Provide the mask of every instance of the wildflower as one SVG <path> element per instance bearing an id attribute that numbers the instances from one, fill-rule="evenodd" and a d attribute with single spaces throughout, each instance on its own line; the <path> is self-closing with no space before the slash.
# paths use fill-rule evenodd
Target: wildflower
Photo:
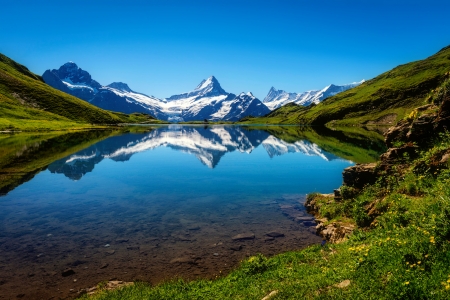
<path id="1" fill-rule="evenodd" d="M 405 285 L 409 285 L 409 282 L 405 282 Z"/>

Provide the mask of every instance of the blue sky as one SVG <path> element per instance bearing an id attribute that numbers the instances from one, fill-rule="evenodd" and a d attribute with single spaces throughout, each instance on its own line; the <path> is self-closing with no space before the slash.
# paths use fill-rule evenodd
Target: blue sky
<path id="1" fill-rule="evenodd" d="M 48 1 L 0 0 L 0 52 L 25 65 L 33 72 L 41 74 L 47 69 L 57 68 L 67 61 L 75 61 L 81 68 L 90 72 L 94 79 L 105 85 L 115 81 L 126 82 L 134 90 L 162 98 L 191 90 L 204 78 L 214 74 L 226 91 L 236 93 L 251 91 L 262 100 L 271 86 L 291 92 L 319 89 L 331 83 L 342 84 L 371 78 L 400 64 L 425 58 L 450 44 L 449 1 L 439 0 L 418 1 L 322 0 L 283 0 L 273 1 L 219 0 L 103 1 Z"/>

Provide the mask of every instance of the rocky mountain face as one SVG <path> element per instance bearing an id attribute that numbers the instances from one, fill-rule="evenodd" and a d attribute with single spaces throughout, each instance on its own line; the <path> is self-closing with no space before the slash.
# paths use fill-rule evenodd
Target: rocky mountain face
<path id="1" fill-rule="evenodd" d="M 329 97 L 357 86 L 364 82 L 364 79 L 363 81 L 344 85 L 336 85 L 332 84 L 326 87 L 321 90 L 316 90 L 308 91 L 300 93 L 290 93 L 283 90 L 276 90 L 273 86 L 269 91 L 263 102 L 269 109 L 273 110 L 282 106 L 289 103 L 295 103 L 299 105 L 307 106 L 313 103 L 316 104 Z"/>
<path id="2" fill-rule="evenodd" d="M 58 69 L 44 71 L 43 78 L 46 83 L 53 87 L 87 101 L 94 105 L 107 110 L 129 113 L 137 112 L 150 114 L 161 120 L 174 121 L 190 121 L 207 119 L 214 121 L 235 121 L 247 116 L 263 116 L 271 111 L 264 104 L 250 93 L 242 93 L 238 95 L 226 92 L 214 76 L 204 80 L 192 91 L 162 99 L 136 92 L 130 89 L 126 83 L 116 82 L 103 86 L 93 79 L 87 71 L 80 69 L 73 61 L 65 64 Z"/>
<path id="3" fill-rule="evenodd" d="M 137 112 L 150 114 L 160 119 L 164 119 L 164 115 L 160 104 L 162 100 L 131 90 L 127 84 L 120 82 L 114 82 L 107 86 L 103 86 L 96 81 L 92 79 L 91 75 L 86 71 L 81 69 L 74 62 L 69 62 L 60 67 L 58 70 L 54 69 L 45 71 L 42 76 L 45 82 L 51 86 L 72 95 L 89 102 L 94 105 L 103 109 L 127 113 Z"/>

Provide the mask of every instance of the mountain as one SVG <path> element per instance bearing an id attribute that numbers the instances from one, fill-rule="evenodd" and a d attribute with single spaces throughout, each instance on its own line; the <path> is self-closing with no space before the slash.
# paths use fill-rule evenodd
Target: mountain
<path id="1" fill-rule="evenodd" d="M 408 116 L 414 109 L 427 104 L 431 104 L 432 100 L 429 96 L 431 92 L 442 84 L 444 80 L 450 76 L 450 45 L 431 56 L 425 59 L 401 65 L 374 78 L 365 82 L 354 88 L 329 97 L 318 104 L 306 107 L 293 104 L 280 107 L 262 118 L 246 118 L 242 123 L 291 124 L 307 124 L 318 125 L 331 124 L 335 126 L 360 125 L 392 125 Z"/>
<path id="2" fill-rule="evenodd" d="M 363 81 L 344 85 L 336 85 L 332 84 L 326 87 L 321 90 L 316 90 L 308 91 L 301 93 L 289 93 L 282 90 L 276 90 L 273 86 L 269 91 L 263 102 L 269 109 L 273 110 L 282 106 L 289 103 L 295 103 L 299 105 L 306 106 L 310 105 L 312 103 L 317 104 L 328 97 L 333 96 L 339 93 L 355 87 L 363 83 L 366 80 L 361 80 Z"/>
<path id="3" fill-rule="evenodd" d="M 172 96 L 166 99 L 167 112 L 171 112 L 171 117 L 186 121 L 201 120 L 206 119 L 214 121 L 236 121 L 247 116 L 263 116 L 271 111 L 258 99 L 250 93 L 242 93 L 238 95 L 226 92 L 215 77 L 212 76 L 207 79 L 202 81 L 194 90 L 190 92 Z"/>
<path id="4" fill-rule="evenodd" d="M 0 55 L 0 130 L 33 130 L 90 127 L 94 124 L 112 124 L 147 121 L 149 117 L 135 115 L 131 116 L 106 111 L 52 87 L 44 83 L 42 77 L 32 73 L 24 66 L 1 54 Z M 91 86 L 78 89 L 80 94 L 87 95 L 96 86 L 92 79 L 84 73 L 79 74 Z M 70 71 L 71 65 L 66 65 L 58 75 L 64 76 L 73 82 L 82 79 L 74 77 L 72 78 L 65 75 Z M 60 89 L 69 89 L 68 85 L 63 84 Z M 53 74 L 52 79 L 57 75 Z"/>
<path id="5" fill-rule="evenodd" d="M 150 114 L 159 119 L 177 122 L 182 121 L 207 120 L 218 121 L 236 121 L 243 117 L 250 116 L 263 116 L 271 111 L 250 93 L 236 95 L 226 92 L 214 76 L 202 81 L 193 91 L 161 99 L 131 90 L 126 83 L 116 82 L 103 86 L 93 79 L 87 71 L 81 69 L 74 62 L 68 62 L 59 68 L 45 71 L 42 77 L 46 83 L 53 87 L 84 100 L 98 107 L 113 111 L 117 111 L 129 114 L 134 112 Z"/>
<path id="6" fill-rule="evenodd" d="M 86 71 L 80 68 L 74 62 L 68 62 L 58 69 L 46 70 L 42 76 L 45 82 L 51 86 L 67 93 L 75 96 L 103 109 L 120 112 L 128 114 L 133 113 L 146 113 L 161 119 L 165 119 L 165 114 L 161 113 L 162 109 L 161 105 L 163 101 L 154 97 L 133 91 L 129 87 L 126 83 L 118 82 L 114 82 L 104 87 L 96 81 L 92 79 L 91 75 Z"/>

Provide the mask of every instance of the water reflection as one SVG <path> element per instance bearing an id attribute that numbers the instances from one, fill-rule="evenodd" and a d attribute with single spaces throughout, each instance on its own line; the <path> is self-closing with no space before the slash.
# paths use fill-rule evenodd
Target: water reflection
<path id="1" fill-rule="evenodd" d="M 172 125 L 158 128 L 146 133 L 132 133 L 111 137 L 87 148 L 50 164 L 47 168 L 53 173 L 60 173 L 74 180 L 79 180 L 87 173 L 93 171 L 94 167 L 104 159 L 110 159 L 117 162 L 126 162 L 136 153 L 153 150 L 162 146 L 193 155 L 203 164 L 210 168 L 215 168 L 226 153 L 237 151 L 243 153 L 250 153 L 259 146 L 263 146 L 270 158 L 286 154 L 299 152 L 308 155 L 318 156 L 327 161 L 337 159 L 338 157 L 323 150 L 317 145 L 306 140 L 301 140 L 289 143 L 278 138 L 263 130 L 249 130 L 244 127 L 230 126 L 196 127 Z"/>

